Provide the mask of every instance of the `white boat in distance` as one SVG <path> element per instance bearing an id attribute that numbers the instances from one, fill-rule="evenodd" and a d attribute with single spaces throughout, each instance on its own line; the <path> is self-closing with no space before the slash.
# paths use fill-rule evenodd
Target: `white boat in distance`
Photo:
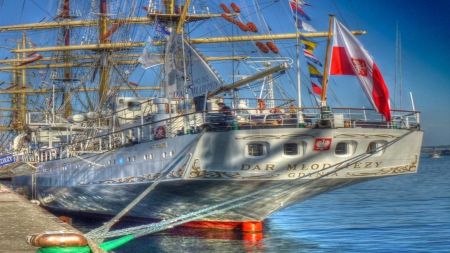
<path id="1" fill-rule="evenodd" d="M 191 226 L 233 228 L 244 221 L 261 221 L 276 212 L 310 198 L 336 189 L 378 178 L 417 172 L 423 132 L 420 128 L 419 111 L 389 109 L 387 88 L 376 65 L 352 34 L 336 20 L 330 22 L 334 27 L 333 45 L 329 44 L 331 63 L 325 62 L 323 72 L 319 71 L 320 62 L 314 57 L 315 37 L 328 37 L 332 32 L 296 33 L 279 35 L 268 29 L 259 8 L 237 0 L 232 5 L 209 1 L 194 1 L 179 7 L 172 1 L 149 1 L 147 6 L 137 6 L 135 1 L 89 1 L 61 0 L 54 21 L 1 27 L 0 31 L 11 32 L 34 29 L 59 35 L 59 39 L 40 47 L 25 36 L 12 51 L 19 58 L 2 61 L 1 71 L 13 71 L 16 85 L 2 94 L 13 97 L 13 124 L 4 127 L 12 131 L 14 140 L 11 149 L 3 151 L 1 174 L 11 178 L 16 189 L 50 208 L 78 212 L 116 215 L 152 185 L 154 189 L 128 212 L 129 216 L 167 220 L 225 203 L 218 211 L 201 216 L 190 222 Z M 326 99 L 328 72 L 335 75 L 353 75 L 359 82 L 374 109 L 330 106 Z M 300 76 L 287 52 L 300 52 L 294 41 L 303 45 L 310 77 L 318 79 L 309 95 L 315 101 L 308 107 L 300 95 Z M 300 2 L 286 0 L 273 3 L 274 8 L 288 7 L 303 18 Z M 153 78 L 132 82 L 140 64 L 153 74 Z M 40 71 L 32 91 L 27 85 L 25 71 Z M 228 105 L 231 112 L 219 109 L 220 102 Z M 311 91 L 310 81 L 306 81 L 302 89 Z M 219 43 L 219 49 L 211 50 L 211 43 Z M 225 82 L 221 76 L 233 75 L 231 80 Z M 277 39 L 291 40 L 290 47 Z M 137 12 L 142 7 L 145 11 L 144 15 Z M 216 34 L 223 37 L 206 38 Z M 287 80 L 291 74 L 293 82 Z"/>

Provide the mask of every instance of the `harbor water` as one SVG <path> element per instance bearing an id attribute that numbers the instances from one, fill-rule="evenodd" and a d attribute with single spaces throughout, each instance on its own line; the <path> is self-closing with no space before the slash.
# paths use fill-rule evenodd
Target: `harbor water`
<path id="1" fill-rule="evenodd" d="M 136 239 L 114 250 L 115 253 L 136 252 L 321 252 L 450 252 L 450 156 L 434 159 L 422 156 L 417 174 L 384 178 L 337 190 L 311 199 L 275 214 L 264 221 L 262 235 L 253 236 L 231 231 L 184 228 L 175 228 Z M 84 232 L 100 226 L 106 221 L 99 218 L 74 217 L 73 226 Z M 121 227 L 142 225 L 142 222 L 128 220 L 117 225 Z"/>

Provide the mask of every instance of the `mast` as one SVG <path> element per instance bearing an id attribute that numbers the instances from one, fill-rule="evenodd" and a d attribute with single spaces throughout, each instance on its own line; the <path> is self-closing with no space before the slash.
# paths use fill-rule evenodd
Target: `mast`
<path id="1" fill-rule="evenodd" d="M 331 40 L 332 32 L 332 28 L 334 16 L 333 14 L 330 14 L 329 30 L 328 31 L 327 41 L 326 56 L 324 70 L 324 74 L 322 86 L 321 102 L 321 106 L 323 107 L 326 106 L 326 91 L 328 78 L 328 74 L 330 49 Z"/>
<path id="2" fill-rule="evenodd" d="M 65 67 L 64 70 L 64 83 L 63 81 L 64 89 L 63 97 L 62 101 L 65 105 L 64 104 L 65 110 L 64 117 L 66 118 L 72 115 L 73 108 L 72 107 L 70 97 L 68 94 L 69 93 L 70 79 L 72 79 L 72 75 L 69 67 Z M 70 33 L 71 29 L 67 26 L 65 26 L 63 31 L 64 35 L 64 40 L 65 46 L 69 46 L 70 44 Z M 69 0 L 65 0 L 63 7 L 62 14 L 64 15 L 62 19 L 66 19 L 70 17 L 69 12 L 70 11 L 69 6 Z M 64 54 L 64 63 L 68 64 L 70 61 L 70 51 L 65 49 Z M 55 101 L 52 102 L 55 103 Z"/>
<path id="3" fill-rule="evenodd" d="M 106 94 L 108 90 L 109 86 L 108 82 L 109 72 L 108 66 L 107 57 L 108 52 L 104 50 L 101 53 L 100 64 L 99 71 L 100 69 L 99 92 L 99 106 L 101 107 L 106 98 Z M 100 45 L 107 43 L 107 38 L 102 39 L 102 35 L 106 34 L 107 30 L 107 4 L 106 0 L 100 0 L 100 22 L 99 20 L 100 26 L 99 33 Z"/>
<path id="4" fill-rule="evenodd" d="M 25 125 L 26 106 L 26 94 L 21 94 L 20 97 L 20 114 L 18 122 L 18 128 L 23 129 L 24 123 Z M 22 70 L 21 75 L 22 86 L 21 87 L 22 89 L 26 89 L 26 70 Z M 24 31 L 22 34 L 22 48 L 25 48 L 26 46 L 26 34 Z M 26 58 L 26 54 L 24 52 L 22 55 L 22 58 Z"/>

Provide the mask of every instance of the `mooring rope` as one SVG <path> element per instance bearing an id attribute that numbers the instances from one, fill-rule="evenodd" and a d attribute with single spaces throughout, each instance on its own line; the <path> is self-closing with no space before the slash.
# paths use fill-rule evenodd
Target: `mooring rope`
<path id="1" fill-rule="evenodd" d="M 199 133 L 197 137 L 192 142 L 189 146 L 185 147 L 184 151 L 179 153 L 178 158 L 171 161 L 174 161 L 171 166 L 167 166 L 167 168 L 152 184 L 133 201 L 118 214 L 114 218 L 107 222 L 103 226 L 89 232 L 84 235 L 88 238 L 94 239 L 103 239 L 97 235 L 105 234 L 121 217 L 122 217 L 130 210 L 136 205 L 147 195 L 168 175 L 169 175 L 173 168 L 184 158 L 185 158 L 188 153 L 206 131 L 204 128 L 201 133 Z"/>
<path id="2" fill-rule="evenodd" d="M 170 227 L 175 226 L 191 221 L 195 220 L 228 210 L 255 202 L 265 198 L 273 196 L 293 189 L 311 184 L 322 178 L 332 174 L 369 157 L 376 153 L 385 149 L 399 141 L 415 131 L 415 130 L 408 132 L 401 136 L 381 146 L 349 159 L 314 172 L 310 174 L 312 175 L 323 172 L 342 164 L 347 164 L 347 165 L 325 173 L 313 179 L 293 185 L 279 191 L 266 194 L 254 199 L 249 200 L 226 207 L 225 208 L 217 209 L 222 206 L 228 205 L 252 196 L 267 192 L 274 189 L 282 187 L 286 185 L 294 183 L 311 175 L 307 175 L 281 183 L 231 200 L 206 208 L 174 218 L 156 223 L 149 224 L 135 227 L 112 231 L 104 234 L 92 234 L 90 238 L 109 238 L 132 234 L 135 238 L 164 230 Z"/>

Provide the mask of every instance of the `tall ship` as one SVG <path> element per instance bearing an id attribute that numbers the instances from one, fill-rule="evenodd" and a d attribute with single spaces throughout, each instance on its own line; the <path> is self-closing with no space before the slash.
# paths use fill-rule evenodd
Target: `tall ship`
<path id="1" fill-rule="evenodd" d="M 392 109 L 388 88 L 379 68 L 355 36 L 366 33 L 347 29 L 333 16 L 322 17 L 328 29 L 318 32 L 309 23 L 308 11 L 318 8 L 299 0 L 261 1 L 152 0 L 148 1 L 59 0 L 47 17 L 28 17 L 32 23 L 0 26 L 0 32 L 11 35 L 0 50 L 11 53 L 9 58 L 0 60 L 0 72 L 8 76 L 0 91 L 2 110 L 0 176 L 11 178 L 14 188 L 39 204 L 56 210 L 115 215 L 135 201 L 127 216 L 166 220 L 218 206 L 218 211 L 196 216 L 190 221 L 193 226 L 221 225 L 231 227 L 245 221 L 261 221 L 274 213 L 326 192 L 374 179 L 417 172 L 423 135 L 417 110 Z M 356 98 L 338 102 L 336 87 Z M 363 94 L 369 99 L 358 108 L 353 105 Z M 350 87 L 330 85 L 345 79 Z"/>

